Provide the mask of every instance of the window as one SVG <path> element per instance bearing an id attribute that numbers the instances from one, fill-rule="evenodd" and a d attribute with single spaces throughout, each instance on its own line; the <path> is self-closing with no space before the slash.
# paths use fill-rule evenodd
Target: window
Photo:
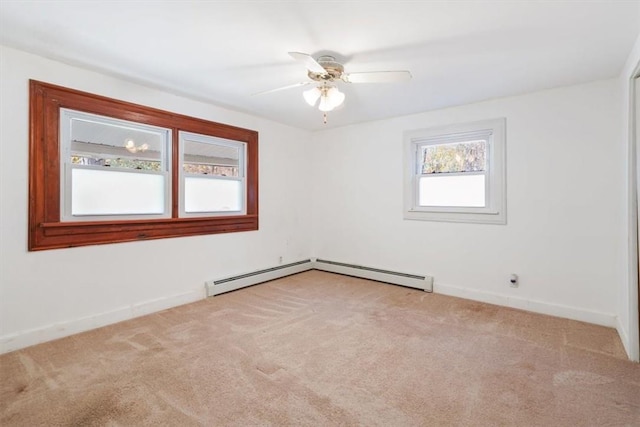
<path id="1" fill-rule="evenodd" d="M 62 221 L 78 221 L 133 218 L 170 218 L 170 156 L 171 130 L 67 109 L 60 109 L 61 207 Z"/>
<path id="2" fill-rule="evenodd" d="M 496 119 L 479 122 L 405 132 L 405 219 L 462 222 L 472 222 L 506 224 L 505 175 L 505 119 Z"/>
<path id="3" fill-rule="evenodd" d="M 185 132 L 180 132 L 180 155 L 181 189 L 180 208 L 181 216 L 224 215 L 233 212 L 241 215 L 245 210 L 244 189 L 245 175 L 245 148 L 243 144 L 230 140 Z"/>
<path id="4" fill-rule="evenodd" d="M 258 230 L 258 132 L 167 112 L 35 81 L 30 81 L 30 173 L 29 250 L 35 250 L 149 239 L 253 230 Z"/>

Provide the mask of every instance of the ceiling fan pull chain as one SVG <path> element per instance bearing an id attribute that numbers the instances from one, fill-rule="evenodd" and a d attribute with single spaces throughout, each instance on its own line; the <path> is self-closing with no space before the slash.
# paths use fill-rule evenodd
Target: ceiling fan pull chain
<path id="1" fill-rule="evenodd" d="M 325 111 L 323 114 L 323 121 L 326 126 L 327 123 L 327 114 Z"/>

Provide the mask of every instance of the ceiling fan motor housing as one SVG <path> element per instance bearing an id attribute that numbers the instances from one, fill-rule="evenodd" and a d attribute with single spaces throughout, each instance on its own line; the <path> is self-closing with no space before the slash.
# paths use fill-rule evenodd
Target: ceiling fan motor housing
<path id="1" fill-rule="evenodd" d="M 317 61 L 326 71 L 326 73 L 317 73 L 312 71 L 308 71 L 309 78 L 315 81 L 322 82 L 331 82 L 337 79 L 340 79 L 344 71 L 343 65 L 337 62 L 333 56 L 327 56 L 322 56 L 317 59 Z"/>

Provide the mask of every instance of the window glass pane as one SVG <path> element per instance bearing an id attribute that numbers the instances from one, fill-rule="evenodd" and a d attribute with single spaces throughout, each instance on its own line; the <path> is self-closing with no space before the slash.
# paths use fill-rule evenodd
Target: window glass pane
<path id="1" fill-rule="evenodd" d="M 486 140 L 475 140 L 458 143 L 427 145 L 420 146 L 420 173 L 425 174 L 440 173 L 463 172 L 484 171 L 486 163 Z"/>
<path id="2" fill-rule="evenodd" d="M 159 174 L 128 172 L 109 170 L 102 170 L 75 168 L 72 170 L 71 203 L 71 215 L 100 215 L 163 214 L 165 205 L 165 177 Z"/>
<path id="3" fill-rule="evenodd" d="M 446 207 L 485 207 L 485 177 L 482 173 L 476 175 L 434 176 L 421 177 L 419 180 L 419 206 Z"/>
<path id="4" fill-rule="evenodd" d="M 186 213 L 207 212 L 242 211 L 242 203 L 243 183 L 239 180 L 190 177 L 186 177 L 185 180 L 184 208 Z"/>
<path id="5" fill-rule="evenodd" d="M 184 148 L 183 169 L 185 173 L 194 174 L 235 177 L 239 177 L 239 162 L 241 150 L 239 146 L 233 146 L 211 143 L 207 143 L 185 139 L 184 144 Z M 208 139 L 215 141 L 217 138 L 209 137 Z"/>
<path id="6" fill-rule="evenodd" d="M 71 164 L 88 165 L 158 171 L 162 171 L 163 148 L 165 144 L 166 131 L 160 129 L 156 130 L 152 128 L 144 129 L 130 125 L 126 122 L 106 118 L 102 123 L 98 117 L 95 121 L 88 118 L 72 118 L 70 126 L 71 134 L 70 148 Z"/>

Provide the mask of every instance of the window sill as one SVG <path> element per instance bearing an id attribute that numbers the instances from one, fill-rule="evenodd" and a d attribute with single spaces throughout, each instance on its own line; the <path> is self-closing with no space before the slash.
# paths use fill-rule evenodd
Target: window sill
<path id="1" fill-rule="evenodd" d="M 506 216 L 505 211 L 499 212 L 472 213 L 466 212 L 442 212 L 428 211 L 410 210 L 404 212 L 404 219 L 407 220 L 433 221 L 442 222 L 471 223 L 506 225 Z"/>
<path id="2" fill-rule="evenodd" d="M 91 245 L 165 238 L 258 230 L 258 215 L 243 215 L 239 216 L 196 218 L 175 218 L 151 220 L 126 220 L 115 222 L 111 221 L 107 222 L 100 221 L 40 223 L 33 231 L 28 247 L 31 251 Z"/>

